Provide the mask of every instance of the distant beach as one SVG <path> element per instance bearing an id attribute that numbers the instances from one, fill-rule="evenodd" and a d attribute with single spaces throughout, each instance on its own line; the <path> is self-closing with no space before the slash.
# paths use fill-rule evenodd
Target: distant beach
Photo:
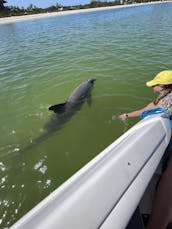
<path id="1" fill-rule="evenodd" d="M 121 5 L 106 7 L 91 8 L 87 9 L 71 10 L 65 11 L 61 11 L 50 13 L 35 14 L 31 15 L 16 16 L 0 18 L 0 24 L 6 24 L 19 22 L 28 20 L 32 20 L 49 17 L 59 16 L 72 14 L 83 13 L 96 11 L 107 10 L 118 8 L 130 7 L 134 6 L 138 6 L 152 4 L 156 4 L 168 2 L 172 2 L 170 1 L 166 1 L 160 2 L 162 1 L 159 1 L 155 2 L 141 3 L 125 5 Z"/>

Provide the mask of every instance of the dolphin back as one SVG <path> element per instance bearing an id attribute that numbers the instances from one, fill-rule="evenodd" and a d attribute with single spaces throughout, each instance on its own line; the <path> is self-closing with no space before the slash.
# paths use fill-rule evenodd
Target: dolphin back
<path id="1" fill-rule="evenodd" d="M 68 102 L 75 104 L 76 104 L 80 102 L 86 97 L 88 96 L 88 94 L 92 87 L 95 80 L 96 79 L 91 79 L 82 83 L 76 88 L 75 89 L 68 98 L 67 101 Z"/>

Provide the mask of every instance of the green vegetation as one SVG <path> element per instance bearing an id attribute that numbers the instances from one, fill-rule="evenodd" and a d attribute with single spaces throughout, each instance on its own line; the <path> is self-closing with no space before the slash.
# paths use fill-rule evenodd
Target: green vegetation
<path id="1" fill-rule="evenodd" d="M 51 12 L 55 12 L 69 10 L 84 9 L 100 7 L 112 6 L 124 4 L 139 3 L 145 2 L 149 2 L 151 0 L 116 0 L 109 2 L 105 1 L 107 0 L 102 1 L 96 0 L 91 0 L 90 4 L 81 5 L 71 6 L 63 6 L 57 3 L 57 4 L 44 9 L 40 8 L 38 8 L 35 6 L 31 4 L 29 7 L 25 8 L 21 8 L 13 6 L 8 7 L 4 4 L 8 2 L 5 0 L 0 0 L 0 17 L 7 17 L 14 16 L 27 15 L 43 13 Z"/>

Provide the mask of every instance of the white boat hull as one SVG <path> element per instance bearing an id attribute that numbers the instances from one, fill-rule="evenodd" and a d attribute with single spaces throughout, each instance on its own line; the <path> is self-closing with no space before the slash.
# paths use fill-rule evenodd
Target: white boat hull
<path id="1" fill-rule="evenodd" d="M 129 130 L 81 169 L 62 185 L 47 197 L 10 228 L 13 229 L 39 229 L 37 228 L 46 229 L 93 229 L 97 228 L 106 229 L 124 229 L 136 208 L 148 184 L 158 165 L 169 142 L 171 135 L 170 121 L 167 119 L 157 116 L 155 117 L 147 118 L 141 121 Z"/>

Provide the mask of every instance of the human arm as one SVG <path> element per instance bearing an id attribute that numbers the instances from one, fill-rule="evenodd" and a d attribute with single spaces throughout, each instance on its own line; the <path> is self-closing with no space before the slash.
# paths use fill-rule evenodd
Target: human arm
<path id="1" fill-rule="evenodd" d="M 137 117 L 141 115 L 141 113 L 145 111 L 146 110 L 153 109 L 153 108 L 161 106 L 160 103 L 156 104 L 156 105 L 152 102 L 150 103 L 145 107 L 141 109 L 128 113 L 124 113 L 119 116 L 120 118 L 120 119 L 124 120 L 131 117 Z"/>

